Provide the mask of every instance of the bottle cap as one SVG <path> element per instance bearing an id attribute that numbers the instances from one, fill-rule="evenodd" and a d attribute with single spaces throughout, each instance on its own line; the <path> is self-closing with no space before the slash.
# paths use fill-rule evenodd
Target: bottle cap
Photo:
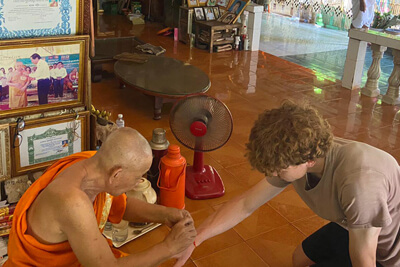
<path id="1" fill-rule="evenodd" d="M 121 118 L 119 119 L 123 118 L 123 114 L 118 114 L 118 118 Z"/>
<path id="2" fill-rule="evenodd" d="M 160 128 L 156 128 L 153 130 L 152 139 L 149 143 L 152 149 L 157 150 L 165 150 L 169 147 L 169 143 L 167 139 L 166 138 L 166 132 L 164 129 Z"/>
<path id="3" fill-rule="evenodd" d="M 178 145 L 174 144 L 170 146 L 169 145 L 168 150 L 167 157 L 172 158 L 180 158 L 181 156 L 180 151 L 180 147 Z"/>

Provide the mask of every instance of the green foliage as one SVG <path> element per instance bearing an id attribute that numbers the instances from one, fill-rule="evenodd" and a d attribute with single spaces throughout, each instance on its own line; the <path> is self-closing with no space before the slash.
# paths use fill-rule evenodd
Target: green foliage
<path id="1" fill-rule="evenodd" d="M 391 14 L 391 12 L 384 13 L 376 12 L 375 13 L 374 20 L 372 24 L 372 28 L 382 29 L 386 29 L 396 25 L 398 25 L 400 24 L 400 20 L 399 16 L 395 16 Z"/>

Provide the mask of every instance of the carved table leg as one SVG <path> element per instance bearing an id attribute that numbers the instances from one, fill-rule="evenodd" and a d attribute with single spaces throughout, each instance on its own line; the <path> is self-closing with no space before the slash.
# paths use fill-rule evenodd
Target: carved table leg
<path id="1" fill-rule="evenodd" d="M 400 51 L 398 50 L 392 49 L 394 67 L 388 81 L 389 83 L 388 89 L 385 95 L 383 96 L 382 101 L 387 104 L 396 105 L 400 103 L 399 89 L 400 83 Z"/>
<path id="2" fill-rule="evenodd" d="M 372 97 L 377 97 L 380 93 L 380 91 L 378 87 L 379 80 L 381 72 L 380 62 L 383 56 L 383 55 L 387 48 L 376 44 L 371 44 L 371 48 L 373 52 L 373 60 L 367 74 L 368 78 L 364 88 L 361 89 L 362 94 Z"/>
<path id="3" fill-rule="evenodd" d="M 156 120 L 160 120 L 161 118 L 161 112 L 163 104 L 163 99 L 164 98 L 160 97 L 155 96 L 155 102 L 154 111 L 154 115 L 153 119 Z"/>

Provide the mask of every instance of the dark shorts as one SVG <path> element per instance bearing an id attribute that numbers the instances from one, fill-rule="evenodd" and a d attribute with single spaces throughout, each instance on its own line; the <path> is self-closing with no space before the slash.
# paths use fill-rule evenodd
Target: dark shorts
<path id="1" fill-rule="evenodd" d="M 320 229 L 311 235 L 302 242 L 302 246 L 304 253 L 316 264 L 312 266 L 318 267 L 352 267 L 349 251 L 349 235 L 348 231 L 337 224 L 331 222 Z M 383 267 L 378 262 L 376 267 Z"/>

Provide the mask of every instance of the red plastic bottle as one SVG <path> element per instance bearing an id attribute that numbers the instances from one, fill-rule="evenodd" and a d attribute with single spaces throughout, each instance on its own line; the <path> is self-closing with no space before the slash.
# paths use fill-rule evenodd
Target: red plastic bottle
<path id="1" fill-rule="evenodd" d="M 185 206 L 185 189 L 186 167 L 186 160 L 180 153 L 180 147 L 177 145 L 170 145 L 168 149 L 167 155 L 161 158 L 160 169 L 160 174 L 158 182 L 158 186 L 160 189 L 160 204 L 169 207 L 174 207 L 182 210 Z"/>

